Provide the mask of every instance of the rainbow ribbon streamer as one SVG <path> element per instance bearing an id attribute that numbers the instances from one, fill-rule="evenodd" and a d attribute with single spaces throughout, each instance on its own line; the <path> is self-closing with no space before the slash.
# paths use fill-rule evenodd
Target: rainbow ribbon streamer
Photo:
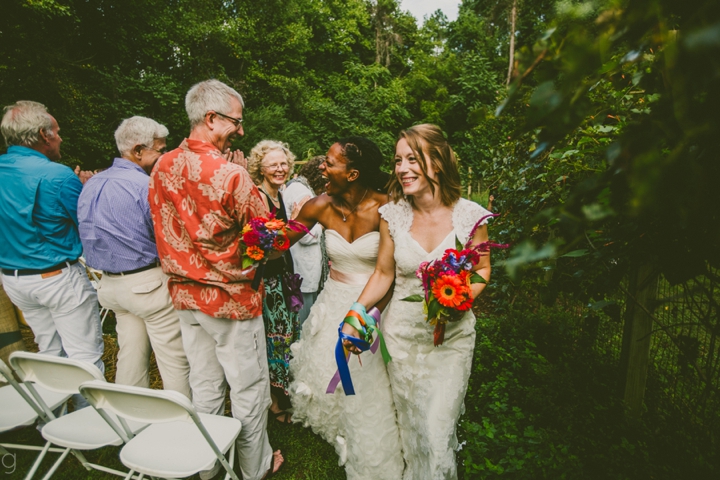
<path id="1" fill-rule="evenodd" d="M 391 359 L 380 329 L 380 311 L 374 307 L 367 311 L 363 305 L 355 302 L 338 328 L 338 340 L 335 351 L 335 357 L 338 368 L 327 388 L 326 393 L 331 394 L 335 392 L 337 385 L 341 382 L 346 395 L 355 395 L 348 365 L 350 353 L 343 345 L 343 341 L 347 340 L 363 352 L 369 350 L 374 354 L 379 346 L 384 361 L 386 365 Z M 342 332 L 342 327 L 347 322 L 360 332 L 362 338 L 352 337 Z M 374 333 L 378 334 L 372 346 L 367 340 L 371 338 Z"/>

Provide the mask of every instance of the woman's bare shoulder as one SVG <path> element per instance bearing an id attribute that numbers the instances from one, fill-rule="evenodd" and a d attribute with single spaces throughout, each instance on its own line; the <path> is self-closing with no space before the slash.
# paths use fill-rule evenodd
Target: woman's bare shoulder
<path id="1" fill-rule="evenodd" d="M 379 207 L 384 205 L 388 203 L 390 201 L 390 197 L 388 194 L 380 192 L 374 191 L 372 197 L 377 203 Z"/>

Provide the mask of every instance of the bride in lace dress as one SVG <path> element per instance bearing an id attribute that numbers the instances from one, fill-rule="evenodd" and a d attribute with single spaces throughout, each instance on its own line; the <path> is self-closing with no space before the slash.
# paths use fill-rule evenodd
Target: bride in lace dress
<path id="1" fill-rule="evenodd" d="M 402 132 L 396 145 L 395 176 L 390 185 L 390 194 L 394 200 L 379 209 L 381 215 L 379 256 L 376 270 L 357 301 L 369 309 L 383 296 L 394 280 L 395 286 L 391 302 L 383 316 L 382 329 L 392 361 L 387 365 L 397 414 L 404 458 L 406 466 L 403 478 L 407 480 L 439 479 L 457 479 L 455 452 L 457 448 L 456 427 L 461 412 L 470 374 L 475 340 L 475 317 L 470 309 L 459 320 L 446 325 L 444 344 L 433 347 L 433 326 L 427 323 L 421 304 L 402 301 L 405 297 L 423 292 L 421 281 L 414 275 L 420 263 L 440 258 L 447 248 L 455 248 L 456 237 L 463 244 L 467 241 L 475 224 L 489 212 L 478 204 L 460 198 L 460 180 L 455 157 L 439 127 L 425 124 L 415 126 Z M 474 270 L 487 281 L 490 277 L 490 264 L 488 256 L 482 258 Z M 472 237 L 473 245 L 488 241 L 485 220 Z M 473 298 L 482 292 L 486 284 L 472 284 Z M 342 331 L 357 337 L 357 332 L 346 324 Z"/>
<path id="2" fill-rule="evenodd" d="M 327 179 L 326 194 L 315 197 L 305 204 L 296 219 L 311 228 L 318 222 L 325 227 L 327 252 L 332 264 L 329 277 L 303 326 L 300 340 L 292 345 L 290 397 L 294 409 L 293 421 L 303 423 L 334 446 L 339 456 L 339 464 L 344 465 L 348 479 L 369 480 L 381 479 L 396 480 L 402 478 L 403 462 L 394 407 L 387 372 L 381 355 L 368 352 L 361 356 L 362 366 L 357 356 L 351 356 L 349 366 L 356 393 L 347 397 L 339 385 L 335 394 L 327 394 L 326 389 L 337 368 L 334 352 L 343 315 L 357 298 L 375 268 L 378 253 L 380 216 L 377 209 L 388 201 L 387 195 L 377 191 L 388 177 L 379 170 L 383 159 L 378 147 L 363 137 L 348 137 L 334 144 L 328 152 L 326 162 L 319 167 Z"/>

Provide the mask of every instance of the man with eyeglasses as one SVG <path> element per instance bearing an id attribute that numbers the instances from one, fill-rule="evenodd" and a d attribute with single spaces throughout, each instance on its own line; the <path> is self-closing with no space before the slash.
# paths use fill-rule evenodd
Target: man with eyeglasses
<path id="1" fill-rule="evenodd" d="M 180 392 L 190 398 L 189 375 L 189 364 L 183 348 L 179 320 L 167 288 L 168 279 L 160 266 L 148 198 L 149 174 L 166 147 L 167 128 L 150 118 L 135 116 L 123 121 L 114 134 L 120 157 L 115 158 L 111 167 L 91 177 L 85 185 L 78 201 L 79 231 L 86 261 L 89 266 L 102 272 L 98 287 L 98 297 L 101 305 L 114 311 L 116 317 L 119 348 L 115 381 L 120 384 L 149 387 L 149 363 L 151 351 L 154 351 L 164 388 Z"/>
<path id="2" fill-rule="evenodd" d="M 218 80 L 207 80 L 190 88 L 185 100 L 191 131 L 179 147 L 162 156 L 151 174 L 149 197 L 160 261 L 164 271 L 170 276 L 169 289 L 180 318 L 183 342 L 189 362 L 193 405 L 201 413 L 223 415 L 226 388 L 229 383 L 233 416 L 242 422 L 242 429 L 237 441 L 238 461 L 244 480 L 261 480 L 276 471 L 284 461 L 280 451 L 272 452 L 267 433 L 267 416 L 271 401 L 264 325 L 262 318 L 262 287 L 257 292 L 251 288 L 255 268 L 242 269 L 240 231 L 251 218 L 268 215 L 267 208 L 244 166 L 244 155 L 230 150 L 232 139 L 242 135 L 243 100 L 238 92 Z M 217 462 L 214 468 L 199 473 L 201 479 L 211 478 L 220 470 Z"/>
<path id="3" fill-rule="evenodd" d="M 61 140 L 58 123 L 42 104 L 31 101 L 20 101 L 6 107 L 0 128 L 8 146 L 7 154 L 0 155 L 0 176 L 3 186 L 0 190 L 0 259 L 4 289 L 12 301 L 23 313 L 26 321 L 33 331 L 40 353 L 49 355 L 62 356 L 91 363 L 104 371 L 104 365 L 101 358 L 104 350 L 96 292 L 91 285 L 84 268 L 78 261 L 82 251 L 77 224 L 77 201 L 82 188 L 81 182 L 69 167 L 59 163 Z M 82 400 L 79 405 L 88 405 Z"/>

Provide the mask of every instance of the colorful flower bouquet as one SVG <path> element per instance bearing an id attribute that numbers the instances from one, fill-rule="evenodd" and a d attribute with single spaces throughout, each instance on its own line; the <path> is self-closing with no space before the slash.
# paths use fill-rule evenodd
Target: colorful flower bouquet
<path id="1" fill-rule="evenodd" d="M 267 257 L 272 251 L 284 251 L 290 248 L 290 243 L 287 233 L 288 229 L 297 232 L 303 232 L 309 235 L 309 231 L 302 223 L 292 220 L 286 222 L 271 215 L 269 218 L 257 217 L 250 220 L 242 229 L 242 268 L 244 269 L 257 264 L 257 269 L 251 286 L 256 291 L 259 287 Z"/>
<path id="2" fill-rule="evenodd" d="M 434 339 L 434 346 L 442 345 L 444 341 L 445 328 L 448 321 L 458 321 L 462 317 L 462 313 L 472 308 L 473 300 L 471 287 L 472 283 L 486 283 L 485 279 L 472 270 L 479 261 L 480 257 L 487 255 L 491 248 L 507 248 L 509 245 L 484 242 L 475 246 L 471 244 L 474 233 L 482 221 L 489 216 L 498 216 L 492 213 L 483 217 L 478 221 L 469 236 L 469 241 L 463 246 L 456 238 L 456 249 L 447 249 L 442 258 L 429 262 L 422 262 L 416 272 L 416 276 L 422 281 L 424 295 L 411 295 L 401 300 L 411 302 L 423 302 L 423 309 L 427 316 L 427 321 L 435 327 L 433 335 Z"/>

